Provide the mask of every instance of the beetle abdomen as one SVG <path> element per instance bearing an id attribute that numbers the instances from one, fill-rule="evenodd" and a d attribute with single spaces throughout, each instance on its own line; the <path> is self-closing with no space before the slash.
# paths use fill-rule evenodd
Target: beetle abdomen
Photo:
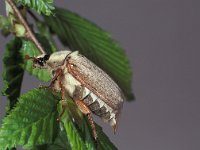
<path id="1" fill-rule="evenodd" d="M 116 125 L 116 114 L 114 110 L 103 101 L 99 98 L 93 93 L 88 89 L 85 87 L 80 86 L 76 86 L 76 88 L 74 92 L 74 99 L 79 99 L 83 101 L 90 109 L 94 114 L 100 117 L 106 122 L 107 122 L 112 126 Z"/>

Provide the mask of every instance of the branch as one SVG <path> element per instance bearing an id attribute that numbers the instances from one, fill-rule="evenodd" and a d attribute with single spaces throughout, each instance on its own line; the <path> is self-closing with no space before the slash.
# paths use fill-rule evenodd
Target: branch
<path id="1" fill-rule="evenodd" d="M 36 38 L 34 34 L 31 30 L 27 23 L 18 9 L 12 0 L 6 0 L 13 10 L 16 16 L 19 20 L 22 25 L 23 25 L 26 30 L 27 31 L 25 37 L 26 35 L 26 38 L 32 41 L 38 49 L 39 50 L 41 54 L 46 54 L 45 50 L 43 48 Z"/>

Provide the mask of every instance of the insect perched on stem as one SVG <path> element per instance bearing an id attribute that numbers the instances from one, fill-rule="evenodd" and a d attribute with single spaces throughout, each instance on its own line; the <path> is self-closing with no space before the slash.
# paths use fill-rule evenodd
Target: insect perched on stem
<path id="1" fill-rule="evenodd" d="M 50 87 L 55 90 L 61 92 L 62 100 L 66 99 L 65 98 L 65 94 L 68 94 L 75 102 L 83 114 L 87 115 L 90 124 L 93 132 L 93 136 L 96 141 L 97 135 L 94 122 L 92 116 L 91 112 L 102 118 L 104 121 L 109 123 L 113 128 L 115 133 L 116 131 L 117 123 L 119 114 L 122 107 L 124 98 L 123 94 L 121 90 L 115 82 L 101 69 L 85 57 L 76 51 L 72 52 L 73 51 L 62 51 L 56 52 L 50 55 L 43 55 L 36 57 L 32 57 L 26 56 L 26 59 L 33 59 L 33 66 L 39 68 L 44 69 L 48 69 L 52 74 L 52 80 L 50 84 Z M 65 106 L 63 104 L 63 111 Z"/>

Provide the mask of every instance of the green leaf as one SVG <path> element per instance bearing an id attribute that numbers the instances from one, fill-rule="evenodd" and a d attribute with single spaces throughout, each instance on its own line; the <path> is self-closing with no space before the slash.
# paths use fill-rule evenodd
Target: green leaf
<path id="1" fill-rule="evenodd" d="M 6 27 L 10 26 L 10 22 L 8 18 L 1 15 L 0 16 L 0 29 L 4 28 L 8 28 Z"/>
<path id="2" fill-rule="evenodd" d="M 59 129 L 59 132 L 55 140 L 54 140 L 52 144 L 47 144 L 39 146 L 36 146 L 38 147 L 31 149 L 34 150 L 71 150 L 71 148 L 67 138 L 66 133 L 65 131 L 60 131 Z"/>
<path id="3" fill-rule="evenodd" d="M 19 53 L 20 48 L 22 47 L 22 43 L 20 39 L 18 38 L 16 38 L 12 40 L 6 45 L 6 49 L 3 58 L 3 75 L 4 87 L 2 91 L 3 96 L 7 96 L 7 98 L 9 101 L 9 109 L 10 109 L 14 106 L 17 101 L 18 96 L 19 98 L 24 71 L 21 65 L 23 62 L 23 61 L 20 54 Z"/>
<path id="4" fill-rule="evenodd" d="M 97 131 L 98 137 L 98 147 L 99 145 L 98 149 L 105 150 L 117 150 L 117 146 L 116 148 L 113 143 L 112 143 L 104 132 L 103 132 L 101 127 L 96 124 Z"/>
<path id="5" fill-rule="evenodd" d="M 71 113 L 66 109 L 65 109 L 63 114 L 61 118 L 61 121 L 63 124 L 64 129 L 66 132 L 68 140 L 71 146 L 71 149 L 74 150 L 85 150 L 87 149 L 83 139 L 80 134 L 80 132 L 76 127 L 72 120 L 71 116 L 69 114 Z M 58 106 L 58 111 L 60 115 L 62 111 L 62 102 L 61 100 Z M 66 104 L 67 106 L 67 102 L 65 102 Z"/>
<path id="6" fill-rule="evenodd" d="M 25 28 L 22 24 L 16 24 L 18 23 L 14 24 L 14 29 L 16 37 L 24 37 L 26 33 L 26 29 Z"/>
<path id="7" fill-rule="evenodd" d="M 50 15 L 52 14 L 52 10 L 54 10 L 55 9 L 53 5 L 53 0 L 16 0 L 16 2 L 28 7 L 29 7 L 35 10 L 40 14 L 42 13 L 46 15 Z"/>
<path id="8" fill-rule="evenodd" d="M 7 36 L 10 32 L 10 30 L 12 27 L 11 23 L 8 17 L 3 17 L 5 16 L 0 15 L 0 27 L 1 33 L 5 36 Z"/>
<path id="9" fill-rule="evenodd" d="M 82 115 L 82 114 L 83 113 L 79 114 L 80 112 L 77 106 L 76 105 L 76 109 L 74 105 L 75 105 L 72 101 L 72 100 L 69 99 L 65 101 L 66 106 L 67 106 L 62 117 L 61 118 L 61 122 L 62 122 L 67 135 L 67 138 L 71 146 L 72 150 L 86 150 L 84 149 L 93 150 L 97 150 L 95 149 L 104 150 L 117 150 L 117 149 L 113 144 L 102 130 L 102 128 L 98 125 L 96 123 L 97 131 L 97 135 L 98 137 L 96 142 L 94 141 L 90 124 L 89 123 L 87 117 Z M 64 103 L 60 101 L 58 107 L 59 115 L 62 111 L 62 103 Z M 82 118 L 78 120 L 76 119 L 79 119 L 75 116 L 79 116 L 80 118 L 80 114 Z M 71 112 L 74 110 L 76 110 L 76 112 Z M 73 117 L 73 121 L 72 119 Z"/>
<path id="10" fill-rule="evenodd" d="M 40 34 L 41 35 L 42 35 L 49 41 L 44 41 L 47 42 L 48 42 L 50 47 L 51 47 L 52 52 L 58 51 L 57 50 L 56 43 L 55 42 L 52 35 L 49 30 L 50 29 L 46 26 L 45 22 L 43 22 L 37 21 L 36 23 L 38 31 Z"/>
<path id="11" fill-rule="evenodd" d="M 95 150 L 96 148 L 96 143 L 94 143 L 94 140 L 91 127 L 89 123 L 88 124 L 88 120 L 86 116 L 85 116 L 83 120 L 82 121 L 82 131 L 85 142 L 87 149 L 91 150 Z"/>
<path id="12" fill-rule="evenodd" d="M 71 150 L 71 148 L 65 132 L 63 131 L 59 131 L 59 133 L 54 142 L 52 143 L 54 144 L 48 145 L 48 148 L 46 149 L 51 150 L 59 150 L 57 149 L 62 150 Z"/>
<path id="13" fill-rule="evenodd" d="M 57 34 L 60 39 L 64 45 L 68 46 L 71 50 L 78 50 L 104 70 L 116 81 L 123 91 L 128 99 L 131 100 L 133 97 L 131 86 L 131 81 L 132 77 L 131 68 L 128 62 L 127 57 L 122 49 L 117 42 L 114 41 L 109 34 L 94 24 L 87 20 L 81 17 L 76 14 L 64 9 L 56 8 L 54 12 L 55 12 L 55 16 L 44 16 L 45 21 L 52 31 Z"/>
<path id="14" fill-rule="evenodd" d="M 58 97 L 52 94 L 49 90 L 43 89 L 35 89 L 23 95 L 19 98 L 19 101 L 14 109 L 13 108 L 9 115 L 4 118 L 2 126 L 0 129 L 0 149 L 2 149 L 11 148 L 19 145 L 24 147 L 25 148 L 29 148 L 33 147 L 37 145 L 52 143 L 53 138 L 55 133 L 54 132 L 57 127 L 58 123 L 56 120 L 57 113 L 56 109 Z"/>
<path id="15" fill-rule="evenodd" d="M 48 81 L 51 79 L 51 76 L 47 69 L 33 68 L 32 62 L 33 63 L 31 60 L 26 60 L 24 63 L 24 68 L 32 75 L 36 76 L 39 80 L 47 82 Z M 24 59 L 25 55 L 29 55 L 30 56 L 35 57 L 39 55 L 40 55 L 40 53 L 36 47 L 31 41 L 23 40 L 23 42 L 22 47 L 20 51 Z M 52 48 L 49 44 L 48 40 L 45 38 L 41 36 L 37 35 L 37 39 L 41 42 L 41 44 L 49 54 L 52 53 Z"/>

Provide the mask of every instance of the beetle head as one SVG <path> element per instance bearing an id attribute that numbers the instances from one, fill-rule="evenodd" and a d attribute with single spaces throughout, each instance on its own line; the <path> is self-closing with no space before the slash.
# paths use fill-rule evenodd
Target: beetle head
<path id="1" fill-rule="evenodd" d="M 41 68 L 46 69 L 47 67 L 47 63 L 46 63 L 49 59 L 50 55 L 43 54 L 43 55 L 36 57 L 31 57 L 27 55 L 25 56 L 25 60 L 27 60 L 32 59 L 33 63 L 33 67 L 38 68 L 39 68 L 43 69 Z"/>
<path id="2" fill-rule="evenodd" d="M 66 65 L 68 56 L 72 53 L 72 52 L 68 50 L 63 50 L 65 51 L 59 51 L 51 54 L 50 58 L 48 59 L 47 64 L 49 68 L 48 69 L 52 70 L 56 70 L 56 69 Z"/>

